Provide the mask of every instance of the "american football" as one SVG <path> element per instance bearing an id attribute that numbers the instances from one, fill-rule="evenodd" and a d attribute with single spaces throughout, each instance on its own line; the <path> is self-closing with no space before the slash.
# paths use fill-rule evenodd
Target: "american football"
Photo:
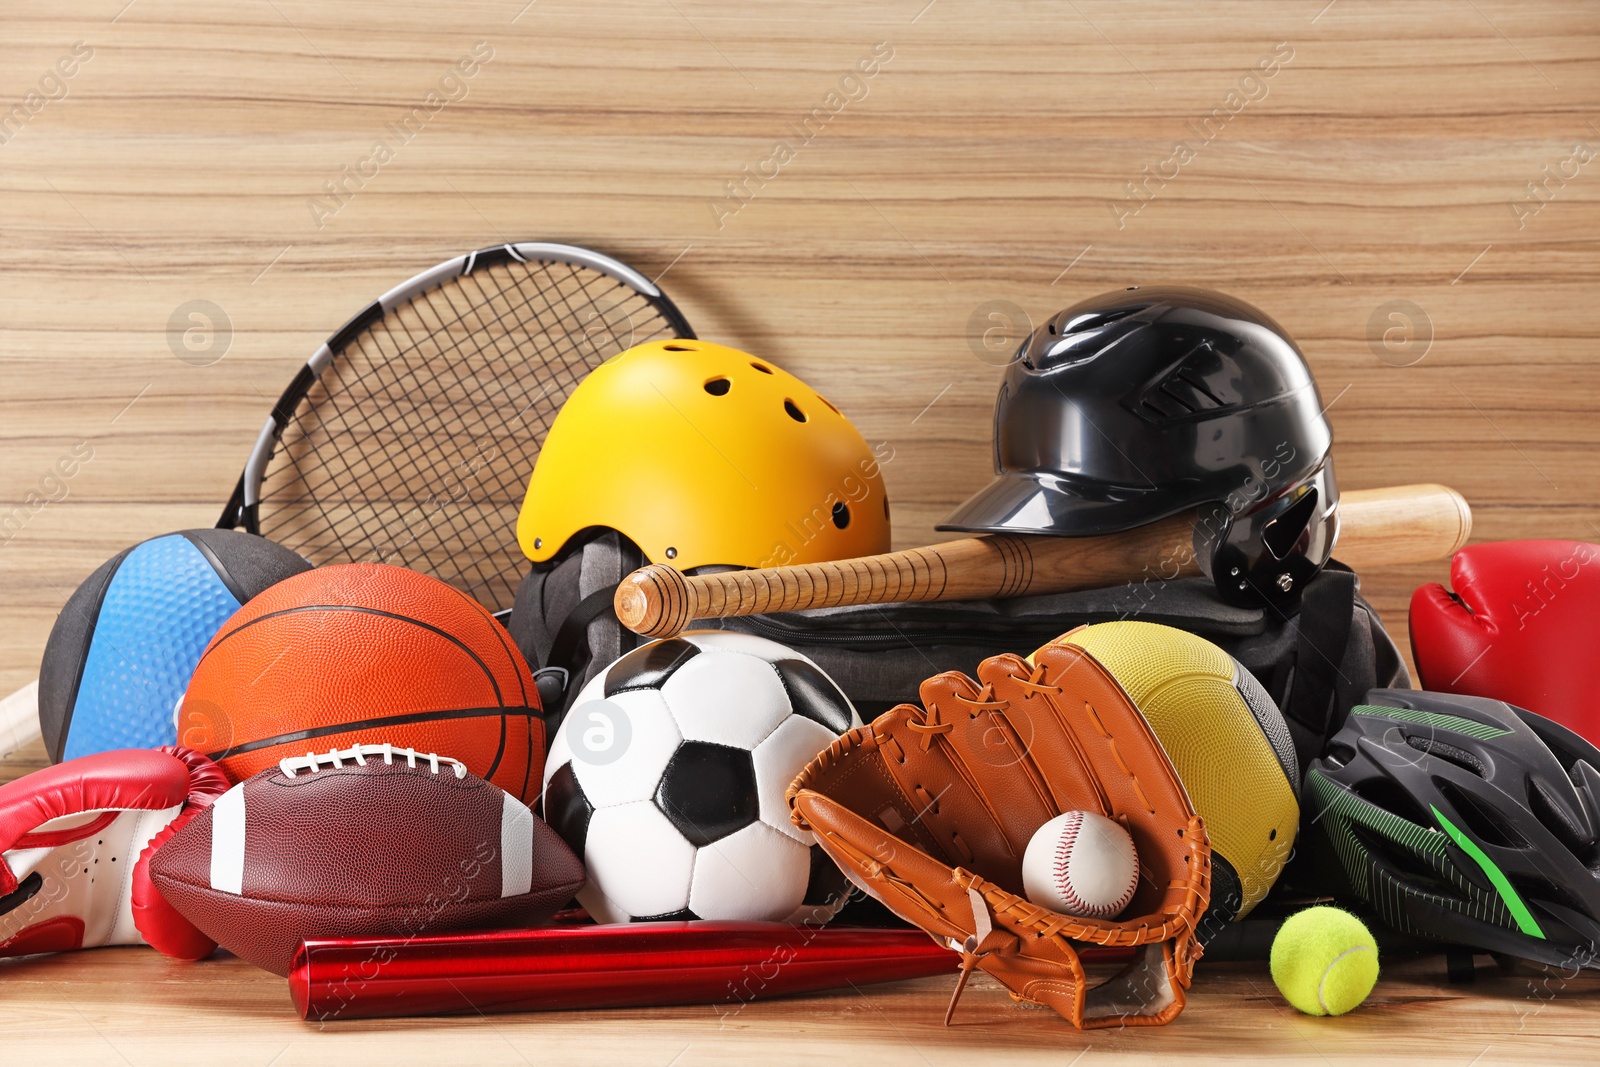
<path id="1" fill-rule="evenodd" d="M 644 645 L 619 659 L 584 687 L 558 732 L 547 762 L 544 810 L 551 824 L 584 860 L 590 877 L 577 898 L 598 922 L 686 919 L 824 921 L 844 904 L 849 886 L 807 833 L 792 826 L 783 797 L 787 784 L 809 759 L 860 720 L 846 696 L 812 661 L 775 642 L 746 634 L 700 631 Z"/>
<path id="2" fill-rule="evenodd" d="M 582 869 L 566 845 L 518 799 L 471 774 L 456 760 L 385 745 L 362 745 L 288 759 L 231 788 L 178 832 L 151 860 L 150 874 L 159 891 L 179 912 L 226 949 L 272 972 L 286 974 L 299 940 L 308 936 L 415 935 L 494 925 L 534 925 L 547 920 L 583 882 Z"/>

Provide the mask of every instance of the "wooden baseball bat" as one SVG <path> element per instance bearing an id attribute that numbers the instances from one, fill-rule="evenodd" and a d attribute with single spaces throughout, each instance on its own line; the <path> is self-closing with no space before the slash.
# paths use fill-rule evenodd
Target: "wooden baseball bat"
<path id="1" fill-rule="evenodd" d="M 652 638 L 680 634 L 694 620 L 858 604 L 994 598 L 1069 591 L 1148 579 L 1163 580 L 1202 573 L 1192 547 L 1195 516 L 1189 513 L 1119 534 L 1077 538 L 1030 535 L 982 535 L 909 550 L 847 560 L 689 576 L 665 565 L 649 565 L 628 576 L 618 588 L 614 604 L 619 620 L 632 631 Z M 1423 484 L 1343 492 L 1339 505 L 1341 528 L 1337 557 L 1356 569 L 1445 558 L 1465 543 L 1471 532 L 1470 508 L 1459 493 L 1443 485 Z"/>

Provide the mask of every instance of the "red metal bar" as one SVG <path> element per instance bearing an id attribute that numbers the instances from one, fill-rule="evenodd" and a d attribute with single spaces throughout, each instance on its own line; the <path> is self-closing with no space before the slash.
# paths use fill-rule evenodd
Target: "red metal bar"
<path id="1" fill-rule="evenodd" d="M 374 938 L 306 940 L 298 951 L 288 978 L 291 997 L 303 1019 L 324 1020 L 419 1015 L 561 1010 L 692 1004 L 737 1004 L 761 998 L 955 972 L 960 957 L 919 931 L 794 926 L 780 923 L 664 922 L 481 932 L 399 939 Z"/>

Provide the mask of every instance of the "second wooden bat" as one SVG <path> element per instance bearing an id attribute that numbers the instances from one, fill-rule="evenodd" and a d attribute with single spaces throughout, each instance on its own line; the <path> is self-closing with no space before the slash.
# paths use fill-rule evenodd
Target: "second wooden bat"
<path id="1" fill-rule="evenodd" d="M 1147 580 L 1163 580 L 1202 573 L 1193 551 L 1193 516 L 1181 515 L 1124 533 L 1082 538 L 1006 535 L 985 535 L 857 559 L 689 576 L 665 565 L 651 565 L 634 572 L 617 588 L 616 615 L 628 629 L 651 638 L 682 633 L 694 620 L 858 604 L 993 598 L 1066 591 Z M 1470 509 L 1458 492 L 1441 485 L 1425 484 L 1346 492 L 1341 496 L 1338 558 L 1356 569 L 1445 558 L 1465 543 L 1471 531 Z"/>

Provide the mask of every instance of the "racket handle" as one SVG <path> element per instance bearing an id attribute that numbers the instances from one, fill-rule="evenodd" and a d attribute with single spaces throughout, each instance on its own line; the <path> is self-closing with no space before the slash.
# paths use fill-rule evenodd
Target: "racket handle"
<path id="1" fill-rule="evenodd" d="M 960 957 L 918 930 L 806 927 L 781 923 L 661 922 L 436 935 L 405 939 L 359 938 L 305 940 L 297 952 L 288 977 L 291 998 L 302 1018 L 314 1020 L 696 1004 L 731 1004 L 823 989 L 955 973 Z"/>

